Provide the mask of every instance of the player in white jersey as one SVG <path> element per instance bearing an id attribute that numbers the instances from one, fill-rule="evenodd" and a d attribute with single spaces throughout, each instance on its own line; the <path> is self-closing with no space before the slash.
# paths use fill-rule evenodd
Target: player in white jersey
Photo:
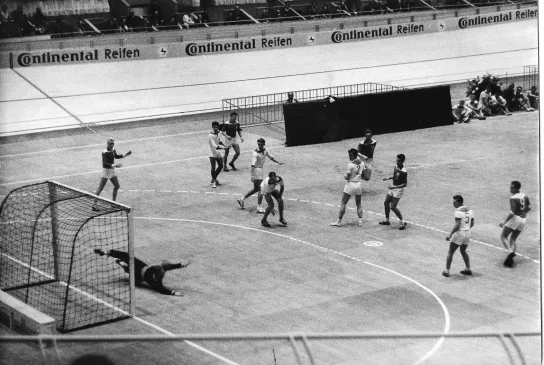
<path id="1" fill-rule="evenodd" d="M 279 221 L 283 226 L 287 226 L 287 222 L 283 219 L 284 207 L 284 203 L 282 198 L 284 190 L 284 181 L 282 177 L 271 171 L 268 176 L 261 184 L 261 193 L 264 197 L 268 205 L 263 218 L 261 221 L 261 224 L 266 227 L 271 227 L 267 220 L 268 215 L 272 212 L 274 208 L 274 204 L 272 198 L 273 197 L 277 200 L 279 209 Z"/>
<path id="2" fill-rule="evenodd" d="M 526 215 L 531 209 L 529 199 L 525 194 L 520 192 L 521 184 L 519 181 L 511 181 L 510 191 L 512 195 L 510 199 L 510 210 L 505 220 L 498 225 L 503 228 L 501 235 L 501 241 L 509 253 L 504 263 L 505 266 L 512 267 L 513 263 L 513 259 L 516 254 L 516 241 L 523 229 L 526 223 Z M 511 238 L 508 240 L 508 235 Z"/>
<path id="3" fill-rule="evenodd" d="M 348 169 L 344 176 L 346 183 L 344 189 L 337 221 L 331 223 L 331 226 L 335 226 L 340 227 L 342 219 L 345 213 L 347 203 L 348 203 L 352 195 L 355 195 L 355 199 L 359 220 L 358 222 L 359 226 L 363 226 L 361 201 L 362 189 L 362 179 L 361 175 L 366 167 L 364 162 L 359 159 L 357 149 L 352 148 L 348 152 L 350 161 L 348 164 Z"/>
<path id="4" fill-rule="evenodd" d="M 241 198 L 237 200 L 238 204 L 240 205 L 241 209 L 244 209 L 244 200 L 246 199 L 255 193 L 258 193 L 257 208 L 257 213 L 265 213 L 265 209 L 261 205 L 264 196 L 260 192 L 260 187 L 263 180 L 263 169 L 265 161 L 267 157 L 271 160 L 279 164 L 279 165 L 283 165 L 283 163 L 277 160 L 270 154 L 269 150 L 265 148 L 265 141 L 262 137 L 257 140 L 258 147 L 253 151 L 251 167 L 251 181 L 253 184 L 253 188 L 249 191 Z"/>
<path id="5" fill-rule="evenodd" d="M 212 178 L 211 183 L 213 188 L 216 188 L 220 184 L 217 177 L 223 168 L 223 157 L 219 151 L 221 149 L 226 149 L 220 140 L 219 133 L 219 123 L 215 120 L 212 124 L 212 130 L 209 134 L 208 139 L 210 151 L 209 157 L 211 166 L 211 176 Z"/>
<path id="6" fill-rule="evenodd" d="M 470 242 L 471 230 L 474 224 L 474 214 L 468 207 L 463 206 L 463 198 L 460 194 L 453 196 L 453 205 L 456 209 L 454 214 L 455 220 L 455 224 L 450 234 L 446 239 L 446 241 L 450 241 L 450 244 L 446 262 L 446 269 L 442 274 L 443 276 L 448 277 L 450 276 L 450 271 L 453 255 L 459 246 L 463 260 L 466 266 L 466 268 L 459 273 L 466 275 L 472 275 L 469 257 L 466 251 Z"/>

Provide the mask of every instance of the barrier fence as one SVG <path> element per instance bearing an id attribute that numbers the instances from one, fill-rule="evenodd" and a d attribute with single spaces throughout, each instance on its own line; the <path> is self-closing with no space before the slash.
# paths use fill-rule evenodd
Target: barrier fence
<path id="1" fill-rule="evenodd" d="M 523 82 L 524 90 L 528 90 L 533 86 L 537 86 L 537 89 L 539 89 L 539 66 L 537 65 L 527 65 L 529 66 L 524 66 L 523 76 L 524 76 Z"/>
<path id="2" fill-rule="evenodd" d="M 223 119 L 228 120 L 230 113 L 234 111 L 238 112 L 238 120 L 241 125 L 252 125 L 264 123 L 267 124 L 284 120 L 283 111 L 283 104 L 288 103 L 288 92 L 283 93 L 268 94 L 222 100 Z M 384 92 L 403 89 L 402 88 L 389 85 L 374 83 L 364 83 L 362 84 L 357 84 L 315 89 L 301 90 L 292 91 L 293 95 L 293 102 L 303 102 L 324 99 L 329 96 L 338 97 L 345 97 Z"/>
<path id="3" fill-rule="evenodd" d="M 44 365 L 65 363 L 65 357 L 72 356 L 59 345 L 62 343 L 83 344 L 85 350 L 90 351 L 93 343 L 103 346 L 109 343 L 132 343 L 139 348 L 141 344 L 147 344 L 157 351 L 162 351 L 158 346 L 177 342 L 197 346 L 191 341 L 222 342 L 248 342 L 279 341 L 290 346 L 284 347 L 281 353 L 284 359 L 288 354 L 290 347 L 290 359 L 297 361 L 288 363 L 319 365 L 324 364 L 310 342 L 333 340 L 345 341 L 350 340 L 370 341 L 375 340 L 392 340 L 396 341 L 409 340 L 410 345 L 417 339 L 437 339 L 442 342 L 446 339 L 469 340 L 473 345 L 474 341 L 490 340 L 499 345 L 493 353 L 505 359 L 499 364 L 532 364 L 537 355 L 531 352 L 529 356 L 529 363 L 520 343 L 520 338 L 529 338 L 537 343 L 541 343 L 541 332 L 491 333 L 404 333 L 391 334 L 350 332 L 346 333 L 279 333 L 263 334 L 259 333 L 239 334 L 159 335 L 121 335 L 87 336 L 76 335 L 70 336 L 51 335 L 31 336 L 0 336 L 0 345 L 19 343 L 34 344 L 35 356 L 38 352 Z M 117 355 L 124 363 L 128 358 L 121 351 L 112 351 L 108 354 L 115 362 Z M 165 363 L 171 363 L 172 359 L 162 354 L 156 360 L 164 359 Z M 238 363 L 220 356 L 224 361 L 231 364 Z M 489 352 L 482 352 L 481 356 L 487 358 Z M 104 347 L 100 347 L 99 352 L 105 352 Z M 498 352 L 502 346 L 503 354 Z M 141 356 L 136 352 L 133 356 Z M 449 359 L 443 358 L 447 364 Z M 125 349 L 129 352 L 135 351 Z"/>

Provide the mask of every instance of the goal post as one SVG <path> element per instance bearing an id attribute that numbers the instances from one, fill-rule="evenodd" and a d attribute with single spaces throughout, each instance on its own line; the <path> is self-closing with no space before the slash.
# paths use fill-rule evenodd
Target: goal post
<path id="1" fill-rule="evenodd" d="M 67 332 L 121 319 L 131 317 L 134 312 L 134 254 L 132 212 L 130 207 L 54 181 L 47 181 L 17 188 L 6 196 L 0 207 L 0 289 L 36 309 L 55 318 L 58 332 Z M 112 249 L 129 253 L 130 276 L 126 274 L 113 259 L 94 253 L 95 248 L 106 252 Z M 99 207 L 98 211 L 93 210 L 93 206 Z"/>

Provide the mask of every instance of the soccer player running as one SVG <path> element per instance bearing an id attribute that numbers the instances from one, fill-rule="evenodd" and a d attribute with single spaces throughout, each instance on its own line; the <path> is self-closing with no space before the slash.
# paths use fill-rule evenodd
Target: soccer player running
<path id="1" fill-rule="evenodd" d="M 229 165 L 235 172 L 237 170 L 234 165 L 234 163 L 240 155 L 240 148 L 237 139 L 236 134 L 238 133 L 241 142 L 243 143 L 242 132 L 240 125 L 237 121 L 238 114 L 235 111 L 231 112 L 229 121 L 225 122 L 221 125 L 221 129 L 222 133 L 225 138 L 224 170 L 226 172 L 228 172 L 227 164 L 230 147 L 234 149 L 235 153 Z"/>
<path id="2" fill-rule="evenodd" d="M 114 186 L 112 196 L 112 200 L 115 201 L 117 196 L 118 189 L 120 188 L 120 185 L 114 169 L 119 168 L 123 165 L 120 163 L 114 165 L 115 159 L 120 159 L 129 156 L 132 152 L 129 150 L 127 153 L 119 155 L 116 151 L 114 147 L 114 138 L 107 139 L 107 145 L 106 149 L 102 153 L 102 160 L 103 170 L 102 177 L 95 195 L 99 196 L 104 188 L 108 180 L 110 180 Z M 98 199 L 96 199 L 92 207 L 93 211 L 99 211 L 99 209 L 96 205 Z"/>
<path id="3" fill-rule="evenodd" d="M 283 226 L 287 226 L 287 222 L 285 221 L 283 216 L 284 210 L 284 203 L 282 197 L 284 190 L 284 181 L 282 177 L 271 171 L 268 176 L 261 184 L 261 193 L 264 197 L 268 205 L 265 211 L 263 219 L 261 220 L 261 224 L 266 227 L 272 227 L 267 220 L 267 218 L 274 208 L 274 203 L 271 197 L 273 197 L 277 200 L 279 209 L 279 221 Z"/>
<path id="4" fill-rule="evenodd" d="M 217 179 L 217 177 L 223 169 L 223 158 L 219 150 L 225 148 L 220 140 L 219 135 L 219 123 L 215 120 L 212 124 L 212 130 L 209 134 L 208 139 L 210 150 L 210 156 L 209 156 L 211 167 L 211 176 L 212 178 L 211 183 L 213 188 L 217 188 L 217 185 L 221 185 Z"/>
<path id="5" fill-rule="evenodd" d="M 466 266 L 464 270 L 460 271 L 461 274 L 468 275 L 472 275 L 472 270 L 471 272 L 469 257 L 466 251 L 470 241 L 471 229 L 474 225 L 474 214 L 468 207 L 463 206 L 463 198 L 460 194 L 453 196 L 453 205 L 455 208 L 454 216 L 455 220 L 455 224 L 450 234 L 446 239 L 446 241 L 450 241 L 450 244 L 446 262 L 446 269 L 442 274 L 443 276 L 448 277 L 450 276 L 450 271 L 453 255 L 459 246 L 463 260 Z"/>
<path id="6" fill-rule="evenodd" d="M 241 198 L 237 200 L 238 204 L 240 205 L 241 209 L 244 209 L 244 200 L 248 198 L 255 193 L 258 193 L 257 209 L 257 213 L 264 213 L 265 209 L 261 205 L 264 196 L 260 192 L 260 187 L 263 180 L 263 168 L 266 157 L 282 166 L 284 163 L 278 161 L 270 154 L 269 150 L 265 148 L 265 140 L 262 138 L 258 138 L 257 143 L 258 147 L 253 151 L 251 169 L 251 181 L 253 184 L 253 188 L 249 191 Z"/>
<path id="7" fill-rule="evenodd" d="M 348 169 L 344 176 L 346 183 L 344 189 L 340 208 L 337 221 L 332 223 L 331 226 L 341 227 L 341 222 L 346 210 L 346 206 L 352 195 L 355 195 L 355 200 L 357 208 L 357 214 L 359 218 L 358 224 L 361 228 L 363 224 L 361 201 L 362 191 L 362 179 L 361 175 L 364 169 L 366 168 L 365 163 L 358 158 L 358 153 L 357 149 L 353 148 L 348 151 L 350 161 L 348 164 Z"/>
<path id="8" fill-rule="evenodd" d="M 399 230 L 403 230 L 406 229 L 407 223 L 403 219 L 401 212 L 397 207 L 399 201 L 403 194 L 404 189 L 407 185 L 407 172 L 404 166 L 405 158 L 405 154 L 398 154 L 396 164 L 394 168 L 393 176 L 382 179 L 384 181 L 392 179 L 393 181 L 392 185 L 387 186 L 389 190 L 384 202 L 386 219 L 378 223 L 381 225 L 390 225 L 389 216 L 391 209 L 400 220 L 400 225 Z"/>
<path id="9" fill-rule="evenodd" d="M 526 215 L 531 209 L 529 199 L 524 193 L 520 192 L 521 184 L 519 181 L 511 181 L 510 191 L 512 195 L 510 199 L 510 211 L 504 221 L 498 225 L 503 228 L 501 235 L 501 241 L 509 253 L 503 264 L 508 267 L 513 267 L 513 259 L 516 254 L 516 241 L 523 229 L 526 223 Z M 511 238 L 508 240 L 508 235 Z"/>
<path id="10" fill-rule="evenodd" d="M 191 261 L 184 263 L 176 263 L 174 264 L 164 261 L 159 265 L 150 266 L 141 260 L 135 257 L 134 259 L 135 279 L 136 285 L 140 286 L 145 282 L 156 291 L 162 294 L 177 296 L 183 296 L 183 294 L 166 288 L 162 282 L 166 271 L 177 269 L 184 268 L 190 265 Z M 115 250 L 110 250 L 106 253 L 98 248 L 93 251 L 98 255 L 102 256 L 106 255 L 117 259 L 115 262 L 120 266 L 121 266 L 126 273 L 130 273 L 129 259 L 129 255 L 127 252 Z"/>

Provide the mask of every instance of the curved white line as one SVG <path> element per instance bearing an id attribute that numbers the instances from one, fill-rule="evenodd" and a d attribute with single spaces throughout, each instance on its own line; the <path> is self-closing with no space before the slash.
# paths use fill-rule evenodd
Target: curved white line
<path id="1" fill-rule="evenodd" d="M 429 293 L 438 301 L 442 308 L 445 317 L 445 321 L 444 334 L 447 334 L 449 331 L 451 322 L 449 312 L 446 306 L 438 296 L 432 291 L 418 282 L 408 277 L 397 272 L 375 264 L 368 262 L 364 261 L 364 263 L 373 266 L 377 267 L 395 274 L 400 276 L 412 282 L 420 287 Z M 422 363 L 424 361 L 434 354 L 445 340 L 445 337 L 441 337 L 429 353 L 428 353 L 422 358 L 415 362 L 414 365 Z"/>
<path id="2" fill-rule="evenodd" d="M 267 230 L 249 227 L 226 223 L 208 221 L 177 218 L 138 217 L 133 217 L 134 220 L 138 219 L 145 220 L 157 220 L 168 221 L 187 222 L 208 224 L 225 226 L 261 232 L 281 237 L 313 247 L 323 251 L 331 252 L 355 261 L 379 268 L 395 274 L 410 281 L 423 289 L 432 295 L 439 303 L 444 313 L 445 320 L 444 335 L 449 332 L 451 322 L 449 312 L 447 308 L 440 298 L 431 290 L 415 280 L 393 270 L 368 262 L 362 260 L 328 248 L 323 247 L 286 235 L 273 232 Z M 413 364 L 416 365 L 421 363 L 433 355 L 446 339 L 442 336 L 439 340 L 427 354 Z"/>

